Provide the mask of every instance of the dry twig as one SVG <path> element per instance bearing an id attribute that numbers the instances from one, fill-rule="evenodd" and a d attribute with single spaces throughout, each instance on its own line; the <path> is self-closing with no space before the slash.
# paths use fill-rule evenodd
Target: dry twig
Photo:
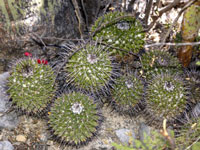
<path id="1" fill-rule="evenodd" d="M 78 4 L 76 0 L 72 0 L 73 6 L 74 4 L 75 12 L 75 13 L 77 17 L 79 25 L 79 30 L 81 37 L 82 38 L 83 38 L 83 34 L 84 28 L 85 25 L 84 20 L 81 14 Z"/>
<path id="2" fill-rule="evenodd" d="M 181 46 L 192 45 L 192 46 L 196 45 L 200 45 L 200 40 L 199 42 L 195 42 L 181 43 L 160 43 L 148 44 L 144 46 L 146 48 L 158 46 L 162 46 L 161 45 L 163 46 L 165 45 L 172 46 Z"/>
<path id="3" fill-rule="evenodd" d="M 153 27 L 157 20 L 159 18 L 166 12 L 172 9 L 173 7 L 177 6 L 180 2 L 180 0 L 174 0 L 173 2 L 162 9 L 158 12 L 158 16 L 152 16 L 153 21 L 152 22 L 148 27 L 148 28 L 144 30 L 147 31 L 148 31 Z"/>

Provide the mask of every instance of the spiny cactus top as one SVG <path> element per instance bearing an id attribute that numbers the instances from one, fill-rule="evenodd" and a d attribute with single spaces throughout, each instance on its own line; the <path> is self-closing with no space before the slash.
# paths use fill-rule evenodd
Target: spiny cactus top
<path id="1" fill-rule="evenodd" d="M 155 50 L 150 50 L 143 54 L 141 58 L 141 62 L 143 70 L 145 71 L 147 76 L 151 76 L 153 74 L 157 74 L 163 72 L 168 72 L 170 70 L 172 72 L 176 73 L 176 72 L 181 70 L 181 64 L 179 62 L 178 58 L 177 58 L 173 56 L 168 52 L 167 51 Z"/>
<path id="2" fill-rule="evenodd" d="M 144 86 L 142 82 L 139 77 L 132 73 L 133 74 L 128 74 L 124 75 L 117 79 L 116 78 L 116 83 L 117 84 L 113 85 L 113 89 L 111 91 L 111 97 L 112 101 L 111 102 L 115 108 L 115 109 L 121 113 L 125 113 L 128 114 L 133 115 L 139 111 L 139 104 L 143 98 L 144 88 Z"/>
<path id="3" fill-rule="evenodd" d="M 188 91 L 182 78 L 178 76 L 178 74 L 160 73 L 162 74 L 158 74 L 155 78 L 151 80 L 148 86 L 146 98 L 146 104 L 147 102 L 146 108 L 152 118 L 156 120 L 161 120 L 156 123 L 162 124 L 162 120 L 165 119 L 169 120 L 173 120 L 183 112 L 185 112 L 188 95 Z"/>
<path id="4" fill-rule="evenodd" d="M 70 58 L 65 66 L 66 74 L 67 78 L 66 80 L 67 84 L 72 84 L 79 88 L 90 91 L 95 92 L 97 92 L 103 88 L 101 87 L 107 86 L 108 82 L 113 79 L 114 75 L 114 70 L 115 66 L 113 62 L 112 61 L 112 57 L 110 57 L 108 52 L 101 46 L 89 44 L 86 47 L 77 52 Z"/>
<path id="5" fill-rule="evenodd" d="M 145 34 L 141 31 L 143 30 L 142 26 L 138 20 L 131 16 L 124 17 L 126 14 L 122 12 L 110 12 L 99 18 L 92 27 L 92 32 L 94 32 L 98 29 L 101 28 L 101 30 L 97 31 L 94 37 L 94 39 L 98 38 L 102 38 L 105 43 L 110 44 L 115 47 L 118 47 L 123 49 L 127 51 L 128 52 L 130 51 L 134 53 L 138 53 L 141 48 L 142 48 L 144 44 L 144 40 Z M 115 54 L 122 54 L 120 55 L 127 54 L 121 51 L 115 51 L 112 49 L 111 51 Z M 104 26 L 102 26 L 106 24 L 108 25 Z"/>
<path id="6" fill-rule="evenodd" d="M 97 106 L 94 102 L 93 98 L 82 93 L 78 92 L 70 92 L 72 93 L 65 94 L 55 100 L 55 103 L 51 109 L 49 117 L 49 125 L 52 130 L 53 130 L 55 135 L 61 138 L 62 141 L 64 141 L 69 144 L 73 145 L 77 145 L 82 144 L 88 141 L 88 139 L 92 138 L 95 134 L 102 118 L 98 111 Z"/>
<path id="7" fill-rule="evenodd" d="M 55 89 L 54 84 L 55 80 L 55 76 L 53 71 L 51 67 L 48 65 L 43 64 L 39 64 L 37 59 L 32 58 L 28 58 L 19 60 L 12 68 L 11 76 L 9 77 L 8 82 L 9 89 L 8 91 L 12 99 L 13 104 L 17 104 L 15 105 L 22 110 L 27 112 L 28 113 L 33 113 L 37 114 L 44 109 L 51 100 L 54 95 Z"/>

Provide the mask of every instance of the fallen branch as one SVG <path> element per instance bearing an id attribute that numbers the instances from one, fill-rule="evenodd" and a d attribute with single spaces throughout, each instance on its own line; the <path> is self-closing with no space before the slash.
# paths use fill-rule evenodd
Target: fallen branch
<path id="1" fill-rule="evenodd" d="M 200 45 L 200 40 L 199 42 L 195 42 L 181 43 L 160 43 L 148 44 L 144 46 L 146 48 L 158 46 L 162 46 L 161 45 L 163 46 L 165 45 L 172 46 L 184 46 L 189 45 L 193 46 L 196 45 Z"/>

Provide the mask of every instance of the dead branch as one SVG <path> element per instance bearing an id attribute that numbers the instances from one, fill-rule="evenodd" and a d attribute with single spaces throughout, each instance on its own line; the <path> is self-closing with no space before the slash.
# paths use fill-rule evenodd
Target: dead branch
<path id="1" fill-rule="evenodd" d="M 166 12 L 170 10 L 174 7 L 178 5 L 180 2 L 180 0 L 174 0 L 173 2 L 165 7 L 159 11 L 157 16 L 152 16 L 153 21 L 152 22 L 147 29 L 143 30 L 145 31 L 149 31 L 154 25 L 159 18 Z"/>
<path id="2" fill-rule="evenodd" d="M 200 45 L 200 40 L 199 42 L 195 42 L 181 43 L 160 43 L 148 44 L 144 46 L 146 48 L 158 46 L 162 46 L 161 45 L 163 46 L 165 45 L 172 46 L 184 46 L 189 45 L 193 46 L 196 45 Z"/>
<path id="3" fill-rule="evenodd" d="M 151 0 L 147 3 L 149 4 L 146 4 L 145 13 L 145 19 L 144 17 L 145 26 L 149 25 L 148 24 L 148 21 L 150 14 L 153 2 L 153 0 Z"/>
<path id="4" fill-rule="evenodd" d="M 185 150 L 189 150 L 192 146 L 200 140 L 200 135 L 192 144 L 185 149 Z"/>
<path id="5" fill-rule="evenodd" d="M 85 17 L 86 24 L 86 28 L 88 31 L 89 27 L 88 21 L 88 17 L 85 7 L 84 2 L 85 1 L 81 0 L 81 3 Z"/>
<path id="6" fill-rule="evenodd" d="M 181 2 L 179 1 L 181 0 L 174 0 L 174 1 L 165 7 L 160 10 L 159 13 L 163 14 L 165 12 L 172 9 L 174 7 Z"/>
<path id="7" fill-rule="evenodd" d="M 77 17 L 79 25 L 79 30 L 81 37 L 82 38 L 83 38 L 83 34 L 84 28 L 85 25 L 84 20 L 81 14 L 78 4 L 76 0 L 72 0 L 73 5 L 74 5 L 76 17 Z"/>

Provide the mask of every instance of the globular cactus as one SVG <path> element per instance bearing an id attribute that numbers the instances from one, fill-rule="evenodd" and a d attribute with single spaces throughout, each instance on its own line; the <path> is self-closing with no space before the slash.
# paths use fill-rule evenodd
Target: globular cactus
<path id="1" fill-rule="evenodd" d="M 113 106 L 115 110 L 116 110 L 121 114 L 137 115 L 140 110 L 142 109 L 142 103 L 144 92 L 144 83 L 141 78 L 141 77 L 138 76 L 136 72 L 134 73 L 127 73 L 117 79 L 116 80 L 116 81 L 112 88 L 111 92 L 111 96 L 109 97 L 111 105 Z"/>
<path id="2" fill-rule="evenodd" d="M 179 74 L 162 73 L 157 75 L 150 81 L 149 81 L 146 93 L 146 106 L 145 110 L 146 114 L 145 117 L 147 118 L 147 122 L 150 124 L 156 124 L 158 128 L 160 126 L 161 126 L 163 120 L 166 119 L 171 123 L 184 112 L 188 109 L 187 108 L 189 93 L 188 88 L 185 83 L 184 79 L 179 76 Z"/>
<path id="3" fill-rule="evenodd" d="M 151 75 L 160 74 L 162 72 L 168 72 L 175 73 L 180 72 L 181 74 L 181 64 L 179 62 L 178 58 L 177 58 L 173 56 L 169 53 L 167 51 L 155 50 L 150 50 L 143 54 L 141 58 L 142 69 L 143 69 L 147 78 L 151 78 L 153 76 Z"/>
<path id="4" fill-rule="evenodd" d="M 134 53 L 138 53 L 141 48 L 143 47 L 144 43 L 144 39 L 145 35 L 143 31 L 142 33 L 143 28 L 141 24 L 137 19 L 132 16 L 129 16 L 123 17 L 128 14 L 126 14 L 122 12 L 112 12 L 108 13 L 96 20 L 95 24 L 93 25 L 91 30 L 94 35 L 95 32 L 94 39 L 101 38 L 102 38 L 105 43 L 112 46 L 124 49 L 126 51 L 125 52 L 114 49 L 110 49 L 110 50 L 114 55 L 117 54 L 123 55 L 130 51 Z"/>
<path id="5" fill-rule="evenodd" d="M 68 62 L 65 64 L 64 69 L 66 73 L 65 75 L 66 79 L 66 86 L 71 85 L 79 89 L 98 94 L 99 95 L 103 94 L 104 96 L 109 90 L 109 86 L 111 82 L 113 82 L 119 71 L 117 63 L 114 62 L 114 58 L 109 55 L 108 49 L 100 45 L 90 44 L 88 44 L 84 47 L 83 47 L 68 59 Z"/>
<path id="6" fill-rule="evenodd" d="M 64 143 L 73 146 L 80 146 L 81 144 L 85 144 L 95 136 L 102 121 L 102 117 L 97 105 L 94 100 L 94 98 L 90 96 L 80 92 L 70 92 L 64 94 L 60 97 L 57 98 L 51 108 L 49 115 L 49 119 L 48 123 L 50 128 L 53 132 L 54 135 Z"/>
<path id="7" fill-rule="evenodd" d="M 54 73 L 52 69 L 47 63 L 47 61 L 42 60 L 34 58 L 28 58 L 19 60 L 16 64 L 12 66 L 11 70 L 11 74 L 9 78 L 8 79 L 8 88 L 9 86 L 8 92 L 10 95 L 12 99 L 13 106 L 15 106 L 21 110 L 29 114 L 33 114 L 37 115 L 45 109 L 48 104 L 49 103 L 50 103 L 55 93 L 56 89 L 54 85 L 55 81 L 55 77 Z"/>

